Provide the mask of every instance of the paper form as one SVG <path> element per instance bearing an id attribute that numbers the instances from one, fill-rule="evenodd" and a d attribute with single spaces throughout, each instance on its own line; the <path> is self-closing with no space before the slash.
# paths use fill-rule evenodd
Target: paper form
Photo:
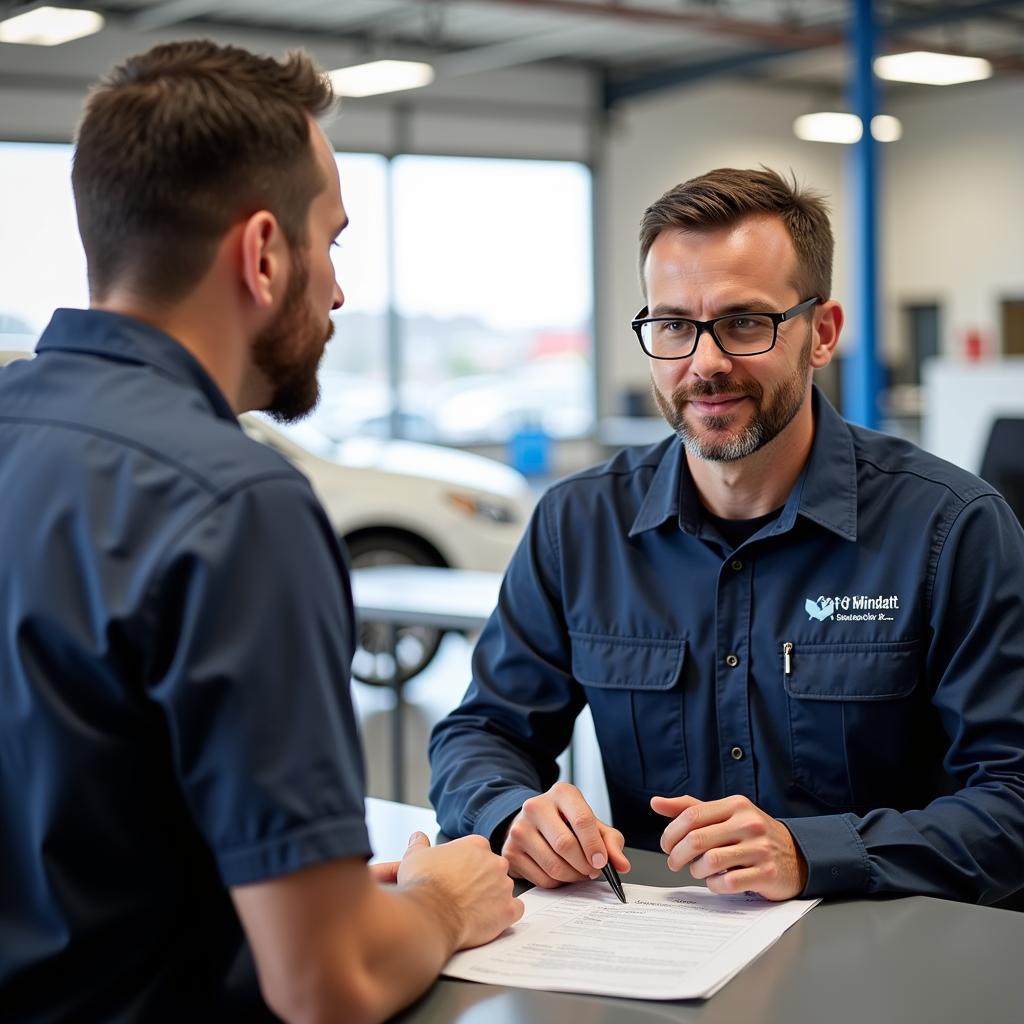
<path id="1" fill-rule="evenodd" d="M 532 889 L 522 895 L 526 910 L 521 921 L 486 946 L 455 954 L 443 970 L 444 975 L 478 982 L 546 990 L 665 1000 L 709 997 L 775 941 L 819 900 L 793 900 L 775 904 L 756 896 L 715 894 L 702 887 L 665 888 L 623 883 L 628 903 L 620 904 L 602 879 L 552 890 Z"/>

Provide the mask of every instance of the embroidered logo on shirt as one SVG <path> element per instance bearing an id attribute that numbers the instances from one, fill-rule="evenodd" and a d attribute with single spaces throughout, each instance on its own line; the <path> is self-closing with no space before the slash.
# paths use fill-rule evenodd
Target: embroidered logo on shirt
<path id="1" fill-rule="evenodd" d="M 815 601 L 808 598 L 805 602 L 805 608 L 809 616 L 809 620 L 816 620 L 820 621 L 833 616 L 835 609 L 835 604 L 834 599 L 821 596 Z"/>
<path id="2" fill-rule="evenodd" d="M 846 595 L 820 596 L 816 599 L 805 599 L 805 609 L 811 621 L 822 621 L 826 619 L 842 621 L 894 621 L 894 617 L 886 612 L 899 610 L 899 595 Z"/>

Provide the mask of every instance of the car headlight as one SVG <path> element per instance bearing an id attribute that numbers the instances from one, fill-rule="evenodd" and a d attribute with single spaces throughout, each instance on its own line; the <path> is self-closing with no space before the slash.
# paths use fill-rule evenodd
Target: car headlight
<path id="1" fill-rule="evenodd" d="M 461 492 L 449 492 L 447 496 L 449 502 L 462 512 L 499 524 L 512 524 L 517 522 L 518 518 L 514 508 L 495 499 L 473 495 Z"/>

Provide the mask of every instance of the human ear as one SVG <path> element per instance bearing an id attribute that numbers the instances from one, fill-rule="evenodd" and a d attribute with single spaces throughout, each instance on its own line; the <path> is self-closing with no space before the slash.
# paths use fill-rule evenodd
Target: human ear
<path id="1" fill-rule="evenodd" d="M 261 210 L 251 215 L 243 224 L 240 239 L 242 284 L 257 307 L 266 308 L 272 305 L 283 284 L 282 276 L 285 264 L 282 251 L 283 233 L 275 216 L 267 210 Z"/>
<path id="2" fill-rule="evenodd" d="M 814 309 L 810 363 L 813 368 L 818 369 L 828 365 L 832 358 L 838 343 L 844 321 L 843 310 L 839 303 L 833 300 L 828 300 Z"/>

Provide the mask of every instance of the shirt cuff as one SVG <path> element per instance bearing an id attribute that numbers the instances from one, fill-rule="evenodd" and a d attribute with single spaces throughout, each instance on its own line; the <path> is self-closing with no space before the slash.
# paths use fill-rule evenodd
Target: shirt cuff
<path id="1" fill-rule="evenodd" d="M 347 819 L 330 819 L 309 824 L 282 835 L 271 837 L 253 844 L 215 852 L 223 883 L 229 887 L 243 885 L 269 880 L 330 859 L 358 857 L 364 860 L 371 856 L 371 847 L 364 818 L 354 817 Z"/>
<path id="2" fill-rule="evenodd" d="M 799 898 L 817 898 L 843 895 L 862 894 L 866 891 L 869 878 L 869 860 L 862 841 L 853 824 L 852 815 L 827 815 L 796 818 L 779 818 L 792 835 L 807 864 L 808 870 L 807 883 Z"/>
<path id="3" fill-rule="evenodd" d="M 517 787 L 503 792 L 483 807 L 477 817 L 473 827 L 473 832 L 482 835 L 490 840 L 493 848 L 493 833 L 512 816 L 517 813 L 528 799 L 539 795 L 539 791 L 523 787 Z"/>

